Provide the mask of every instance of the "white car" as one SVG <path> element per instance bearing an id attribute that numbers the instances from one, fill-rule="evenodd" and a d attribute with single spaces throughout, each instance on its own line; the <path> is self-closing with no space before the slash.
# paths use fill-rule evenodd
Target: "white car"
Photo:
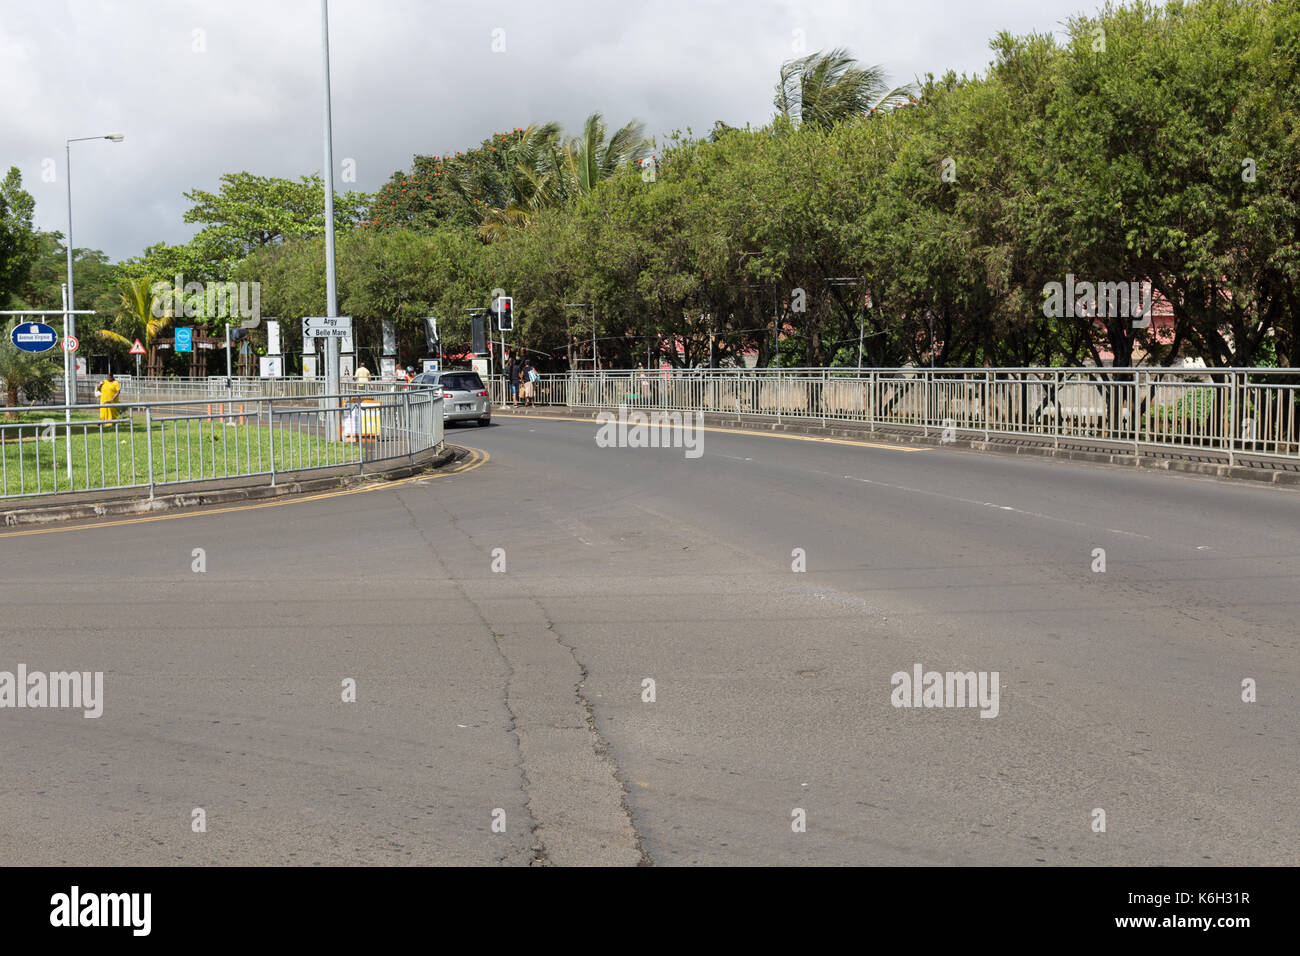
<path id="1" fill-rule="evenodd" d="M 478 374 L 473 371 L 458 370 L 452 371 L 423 372 L 412 380 L 411 385 L 441 388 L 445 422 L 466 421 L 476 421 L 479 426 L 487 427 L 491 420 L 491 404 L 488 391 Z"/>

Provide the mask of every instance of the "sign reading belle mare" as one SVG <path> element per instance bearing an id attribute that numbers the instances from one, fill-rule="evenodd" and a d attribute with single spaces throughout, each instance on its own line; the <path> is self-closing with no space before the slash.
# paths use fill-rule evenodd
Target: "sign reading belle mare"
<path id="1" fill-rule="evenodd" d="M 352 330 L 352 317 L 340 316 L 334 317 L 303 317 L 303 334 L 305 338 L 350 338 Z"/>
<path id="2" fill-rule="evenodd" d="M 177 328 L 175 331 L 175 348 L 176 352 L 193 352 L 193 347 L 192 328 Z"/>
<path id="3" fill-rule="evenodd" d="M 23 323 L 16 326 L 11 333 L 11 339 L 14 345 L 21 350 L 28 352 L 35 353 L 47 351 L 59 343 L 59 335 L 52 327 L 43 323 Z"/>

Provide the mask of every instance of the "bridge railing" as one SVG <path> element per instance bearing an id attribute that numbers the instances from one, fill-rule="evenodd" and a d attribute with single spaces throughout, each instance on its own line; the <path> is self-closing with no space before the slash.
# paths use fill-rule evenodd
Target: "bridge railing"
<path id="1" fill-rule="evenodd" d="M 965 369 L 725 369 L 584 371 L 542 376 L 535 402 L 581 408 L 612 408 L 621 405 L 676 411 L 700 411 L 782 419 L 855 422 L 882 429 L 912 430 L 954 438 L 1016 436 L 1059 444 L 1078 440 L 1135 451 L 1161 449 L 1183 453 L 1212 452 L 1229 460 L 1260 458 L 1300 459 L 1300 369 L 1031 368 Z M 506 385 L 500 376 L 492 377 L 493 401 L 503 402 Z"/>
<path id="2" fill-rule="evenodd" d="M 180 399 L 139 401 L 128 398 L 108 406 L 0 407 L 0 499 L 119 489 L 147 489 L 151 498 L 158 487 L 227 478 L 267 477 L 273 486 L 284 473 L 354 465 L 360 473 L 371 463 L 389 462 L 443 445 L 444 423 L 441 394 L 428 388 L 367 387 L 337 394 L 266 397 L 212 393 L 196 382 L 191 394 Z"/>

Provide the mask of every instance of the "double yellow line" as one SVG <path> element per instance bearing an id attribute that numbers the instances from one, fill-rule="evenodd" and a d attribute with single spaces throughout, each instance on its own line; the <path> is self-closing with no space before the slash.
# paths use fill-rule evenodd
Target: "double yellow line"
<path id="1" fill-rule="evenodd" d="M 236 513 L 349 496 L 403 485 L 459 475 L 477 469 L 491 459 L 486 450 L 468 449 L 469 455 L 452 467 L 393 481 L 377 480 L 356 487 L 308 495 L 293 495 L 273 501 L 217 508 L 207 508 L 156 515 L 138 516 L 89 524 L 63 525 L 0 533 L 0 538 L 5 538 L 115 527 L 150 522 Z"/>
<path id="2" fill-rule="evenodd" d="M 932 449 L 923 447 L 912 447 L 895 444 L 784 433 L 756 429 L 732 428 L 717 426 L 693 426 L 695 430 L 761 437 L 845 445 L 888 450 L 906 453 L 924 452 Z M 523 415 L 504 413 L 502 417 L 520 421 L 537 420 L 565 421 L 589 424 L 601 424 L 595 418 L 576 418 L 567 416 Z M 638 407 L 637 411 L 647 411 Z M 692 412 L 682 412 L 683 416 Z"/>

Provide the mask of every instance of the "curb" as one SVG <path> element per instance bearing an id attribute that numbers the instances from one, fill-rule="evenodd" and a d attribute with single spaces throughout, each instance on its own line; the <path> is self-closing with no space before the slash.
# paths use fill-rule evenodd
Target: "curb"
<path id="1" fill-rule="evenodd" d="M 1292 471 L 1269 468 L 1254 468 L 1224 463 L 1164 458 L 1149 455 L 1001 443 L 983 439 L 961 439 L 945 442 L 929 436 L 877 431 L 868 427 L 852 427 L 749 420 L 723 414 L 704 413 L 704 424 L 747 430 L 891 442 L 897 444 L 915 444 L 1007 455 L 1020 455 L 1212 477 L 1224 480 L 1238 480 L 1280 487 L 1300 487 L 1300 469 Z M 534 406 L 538 413 L 580 420 L 594 420 L 599 411 L 575 412 L 563 406 Z M 493 412 L 508 418 L 528 419 L 527 411 L 507 411 L 499 406 Z"/>
<path id="2" fill-rule="evenodd" d="M 376 480 L 396 480 L 441 467 L 468 455 L 467 449 L 447 445 L 442 451 L 426 452 L 416 456 L 415 464 L 403 463 L 388 469 L 322 477 L 298 479 L 289 478 L 283 485 L 259 484 L 236 488 L 220 488 L 147 497 L 124 497 L 95 502 L 47 505 L 0 511 L 0 526 L 13 527 L 126 515 L 140 515 L 193 507 L 281 498 L 293 495 L 351 487 Z"/>

